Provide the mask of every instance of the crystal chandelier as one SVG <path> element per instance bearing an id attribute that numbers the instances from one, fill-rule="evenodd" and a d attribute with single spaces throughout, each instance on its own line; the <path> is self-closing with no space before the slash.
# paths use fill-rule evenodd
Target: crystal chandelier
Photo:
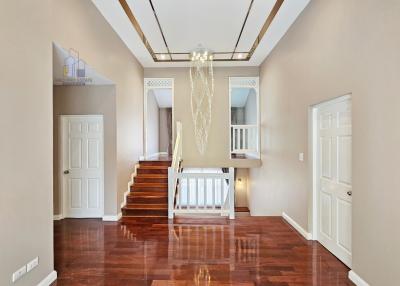
<path id="1" fill-rule="evenodd" d="M 195 139 L 197 148 L 200 154 L 204 155 L 207 146 L 208 138 L 208 134 L 210 129 L 212 116 L 212 100 L 214 93 L 213 61 L 213 54 L 206 50 L 200 49 L 191 53 L 190 82 L 191 80 L 191 108 L 194 127 Z"/>

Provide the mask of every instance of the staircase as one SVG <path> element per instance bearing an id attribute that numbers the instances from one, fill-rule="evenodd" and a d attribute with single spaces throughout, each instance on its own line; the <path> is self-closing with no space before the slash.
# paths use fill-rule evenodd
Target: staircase
<path id="1" fill-rule="evenodd" d="M 137 174 L 134 179 L 134 183 L 131 187 L 130 193 L 127 196 L 127 202 L 126 206 L 122 208 L 123 217 L 168 217 L 168 167 L 172 165 L 170 160 L 153 160 L 149 161 L 140 161 L 137 170 Z"/>

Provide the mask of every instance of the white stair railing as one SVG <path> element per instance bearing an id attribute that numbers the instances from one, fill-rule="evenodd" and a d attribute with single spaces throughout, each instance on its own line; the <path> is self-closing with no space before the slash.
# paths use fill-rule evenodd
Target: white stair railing
<path id="1" fill-rule="evenodd" d="M 229 216 L 230 220 L 235 218 L 234 205 L 234 168 L 229 168 L 229 173 L 201 172 L 198 173 L 175 171 L 170 167 L 169 177 L 169 181 L 173 182 L 177 181 L 176 188 L 176 195 L 169 214 L 171 219 L 176 214 L 217 214 Z M 170 187 L 173 187 L 172 182 Z"/>
<path id="2" fill-rule="evenodd" d="M 176 139 L 174 147 L 173 156 L 171 165 L 168 169 L 168 217 L 173 219 L 173 210 L 175 201 L 177 185 L 177 178 L 173 174 L 180 172 L 180 167 L 182 160 L 182 123 L 177 121 L 176 126 Z"/>
<path id="3" fill-rule="evenodd" d="M 231 125 L 231 152 L 237 154 L 254 153 L 258 153 L 258 134 L 257 125 Z"/>

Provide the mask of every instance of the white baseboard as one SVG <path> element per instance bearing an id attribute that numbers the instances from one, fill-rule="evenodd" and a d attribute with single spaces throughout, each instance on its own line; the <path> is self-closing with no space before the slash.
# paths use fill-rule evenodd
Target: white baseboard
<path id="1" fill-rule="evenodd" d="M 355 284 L 358 286 L 369 286 L 369 284 L 358 275 L 352 270 L 350 270 L 348 274 L 348 278 Z"/>
<path id="2" fill-rule="evenodd" d="M 53 215 L 53 220 L 60 220 L 64 219 L 63 215 L 61 214 L 56 214 L 58 215 Z"/>
<path id="3" fill-rule="evenodd" d="M 145 159 L 149 160 L 153 158 L 156 158 L 160 156 L 166 156 L 169 154 L 166 152 L 156 152 L 158 153 L 154 153 L 140 158 L 144 158 L 141 160 L 147 160 Z"/>
<path id="4" fill-rule="evenodd" d="M 307 240 L 312 240 L 312 234 L 308 232 L 303 228 L 295 221 L 289 216 L 284 212 L 283 211 L 282 216 L 292 227 L 293 227 Z"/>
<path id="5" fill-rule="evenodd" d="M 50 286 L 57 278 L 57 272 L 54 270 L 40 282 L 38 282 L 40 283 L 36 285 L 38 286 Z"/>
<path id="6" fill-rule="evenodd" d="M 113 222 L 120 221 L 118 220 L 122 217 L 122 213 L 118 213 L 117 215 L 106 215 L 102 217 L 102 220 L 105 221 Z"/>

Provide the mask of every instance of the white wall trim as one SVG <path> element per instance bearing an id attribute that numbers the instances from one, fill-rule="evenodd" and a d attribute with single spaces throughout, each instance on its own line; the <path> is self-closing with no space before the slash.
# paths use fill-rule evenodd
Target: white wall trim
<path id="1" fill-rule="evenodd" d="M 102 217 L 103 222 L 104 221 L 108 221 L 113 222 L 120 221 L 118 220 L 122 217 L 122 213 L 121 212 L 116 215 L 106 215 Z"/>
<path id="2" fill-rule="evenodd" d="M 144 158 L 147 158 L 147 123 L 147 105 L 148 91 L 153 89 L 162 88 L 171 88 L 172 92 L 172 138 L 174 138 L 175 132 L 175 127 L 174 104 L 174 78 L 144 78 L 144 86 L 143 105 L 144 109 L 143 116 L 143 140 Z M 149 86 L 150 82 L 154 81 L 158 81 L 159 80 L 161 85 Z M 169 84 L 165 85 L 166 81 Z"/>
<path id="3" fill-rule="evenodd" d="M 294 228 L 307 240 L 311 240 L 312 238 L 312 234 L 308 232 L 303 228 L 295 221 L 289 216 L 284 212 L 283 211 L 282 216 L 293 228 Z"/>
<path id="4" fill-rule="evenodd" d="M 40 282 L 36 285 L 39 286 L 50 286 L 57 278 L 57 272 L 54 270 Z"/>
<path id="5" fill-rule="evenodd" d="M 368 286 L 370 285 L 357 274 L 352 270 L 350 270 L 348 274 L 348 278 L 355 284 L 358 286 Z"/>
<path id="6" fill-rule="evenodd" d="M 121 209 L 126 206 L 127 202 L 126 198 L 130 191 L 131 187 L 132 186 L 134 182 L 134 178 L 136 177 L 137 173 L 137 169 L 139 168 L 139 164 L 135 164 L 134 168 L 134 172 L 131 175 L 129 183 L 128 181 L 127 191 L 124 192 L 124 196 L 123 201 L 121 204 Z"/>
<path id="7" fill-rule="evenodd" d="M 64 219 L 64 216 L 61 214 L 55 214 L 57 215 L 53 215 L 53 220 L 55 220 L 55 221 Z"/>
<path id="8" fill-rule="evenodd" d="M 232 142 L 231 127 L 232 129 L 231 114 L 231 102 L 232 88 L 237 87 L 245 87 L 254 88 L 256 91 L 257 113 L 257 123 L 256 121 L 257 129 L 257 154 L 245 153 L 256 159 L 261 159 L 261 139 L 260 124 L 261 120 L 260 97 L 260 91 L 259 76 L 255 76 L 253 77 L 229 77 L 229 106 L 228 118 L 229 126 L 229 142 L 228 146 L 230 159 L 232 159 L 231 142 Z M 240 80 L 246 82 L 248 80 L 255 80 L 255 85 L 241 85 Z"/>
<path id="9" fill-rule="evenodd" d="M 141 158 L 144 158 L 141 160 L 151 160 L 153 158 L 157 158 L 159 156 L 166 156 L 169 154 L 166 152 L 156 152 L 158 153 L 154 153 L 146 156 L 147 157 L 142 156 Z"/>

